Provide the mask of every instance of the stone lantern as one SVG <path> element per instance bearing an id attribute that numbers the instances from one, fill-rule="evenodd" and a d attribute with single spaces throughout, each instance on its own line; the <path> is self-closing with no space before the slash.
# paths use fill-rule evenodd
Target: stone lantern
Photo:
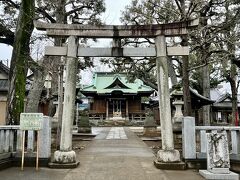
<path id="1" fill-rule="evenodd" d="M 184 104 L 183 99 L 182 101 L 183 95 L 183 91 L 181 90 L 175 90 L 171 93 L 171 97 L 172 96 L 174 100 L 172 104 L 175 106 L 175 113 L 172 119 L 173 125 L 175 130 L 176 129 L 181 128 L 182 120 L 183 118 L 182 107 Z"/>

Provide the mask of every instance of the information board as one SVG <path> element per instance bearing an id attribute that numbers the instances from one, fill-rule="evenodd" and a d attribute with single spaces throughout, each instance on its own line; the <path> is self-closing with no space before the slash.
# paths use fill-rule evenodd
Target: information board
<path id="1" fill-rule="evenodd" d="M 20 116 L 20 130 L 40 130 L 42 129 L 43 113 L 21 113 Z"/>

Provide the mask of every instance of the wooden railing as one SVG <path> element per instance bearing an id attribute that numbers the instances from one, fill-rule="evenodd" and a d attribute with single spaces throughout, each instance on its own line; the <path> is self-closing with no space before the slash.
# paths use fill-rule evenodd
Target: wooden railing
<path id="1" fill-rule="evenodd" d="M 147 112 L 143 111 L 135 111 L 133 112 L 129 112 L 129 120 L 132 121 L 132 120 L 135 121 L 133 120 L 138 121 L 144 121 L 145 119 L 145 113 Z"/>
<path id="2" fill-rule="evenodd" d="M 20 126 L 16 126 L 8 125 L 6 126 L 0 126 L 0 160 L 15 156 L 19 156 L 21 154 L 17 152 L 23 151 L 22 150 L 22 146 L 21 148 L 22 142 L 22 131 L 20 130 Z M 39 133 L 39 148 L 40 146 L 39 153 L 39 157 L 42 158 L 49 158 L 51 155 L 51 121 L 49 117 L 45 116 L 44 115 L 43 122 L 43 128 Z M 25 149 L 27 149 L 27 153 L 29 154 L 33 154 L 34 148 L 35 138 L 33 131 L 28 131 L 27 142 L 26 146 L 25 144 Z"/>
<path id="3" fill-rule="evenodd" d="M 105 117 L 105 115 L 106 113 L 99 112 L 91 110 L 89 112 L 89 119 L 92 120 L 99 120 L 103 121 Z"/>
<path id="4" fill-rule="evenodd" d="M 143 111 L 135 111 L 133 112 L 129 112 L 128 116 L 127 118 L 126 114 L 124 114 L 124 118 L 129 119 L 129 121 L 144 121 L 145 119 L 145 113 L 147 112 Z M 106 119 L 106 115 L 105 111 L 104 113 L 91 110 L 89 112 L 89 119 L 92 120 L 98 120 L 102 121 Z M 111 115 L 110 117 L 112 117 Z"/>
<path id="5" fill-rule="evenodd" d="M 192 117 L 185 117 L 183 118 L 182 129 L 182 134 L 183 148 L 182 146 L 183 152 L 183 158 L 186 159 L 197 159 L 206 158 L 207 146 L 206 148 L 207 142 L 207 138 L 206 134 L 207 132 L 226 131 L 228 135 L 228 138 L 230 157 L 235 158 L 239 157 L 240 155 L 240 127 L 232 126 L 195 126 L 195 119 Z"/>

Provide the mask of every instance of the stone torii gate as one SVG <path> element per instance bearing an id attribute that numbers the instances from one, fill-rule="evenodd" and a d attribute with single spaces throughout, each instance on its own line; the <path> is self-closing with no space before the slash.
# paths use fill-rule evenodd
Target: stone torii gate
<path id="1" fill-rule="evenodd" d="M 62 165 L 76 166 L 76 155 L 72 148 L 72 126 L 74 115 L 75 89 L 76 89 L 76 62 L 77 57 L 156 57 L 157 72 L 158 78 L 157 76 L 161 125 L 162 148 L 158 153 L 155 163 L 172 164 L 170 163 L 180 162 L 180 158 L 179 151 L 175 150 L 174 146 L 171 115 L 168 75 L 168 69 L 167 56 L 186 56 L 189 54 L 188 47 L 166 47 L 166 37 L 173 37 L 187 34 L 187 29 L 197 25 L 196 21 L 189 21 L 156 25 L 126 25 L 114 26 L 108 25 L 100 26 L 96 26 L 73 24 L 49 24 L 36 21 L 35 26 L 38 30 L 42 30 L 46 31 L 47 35 L 51 37 L 64 37 L 68 38 L 68 43 L 67 47 L 46 47 L 45 54 L 49 56 L 63 56 L 67 57 L 66 68 L 66 78 L 62 124 L 62 131 L 61 136 L 60 149 L 54 153 L 54 163 Z M 78 47 L 78 42 L 79 38 L 112 38 L 115 40 L 114 47 L 110 48 L 90 48 Z M 155 48 L 122 48 L 118 40 L 124 38 L 155 38 Z"/>

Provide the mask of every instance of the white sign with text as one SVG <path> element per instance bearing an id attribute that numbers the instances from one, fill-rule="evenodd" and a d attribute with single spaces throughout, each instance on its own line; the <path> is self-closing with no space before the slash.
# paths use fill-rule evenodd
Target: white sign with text
<path id="1" fill-rule="evenodd" d="M 42 129 L 43 113 L 21 113 L 20 118 L 20 129 L 23 130 L 40 130 Z"/>

